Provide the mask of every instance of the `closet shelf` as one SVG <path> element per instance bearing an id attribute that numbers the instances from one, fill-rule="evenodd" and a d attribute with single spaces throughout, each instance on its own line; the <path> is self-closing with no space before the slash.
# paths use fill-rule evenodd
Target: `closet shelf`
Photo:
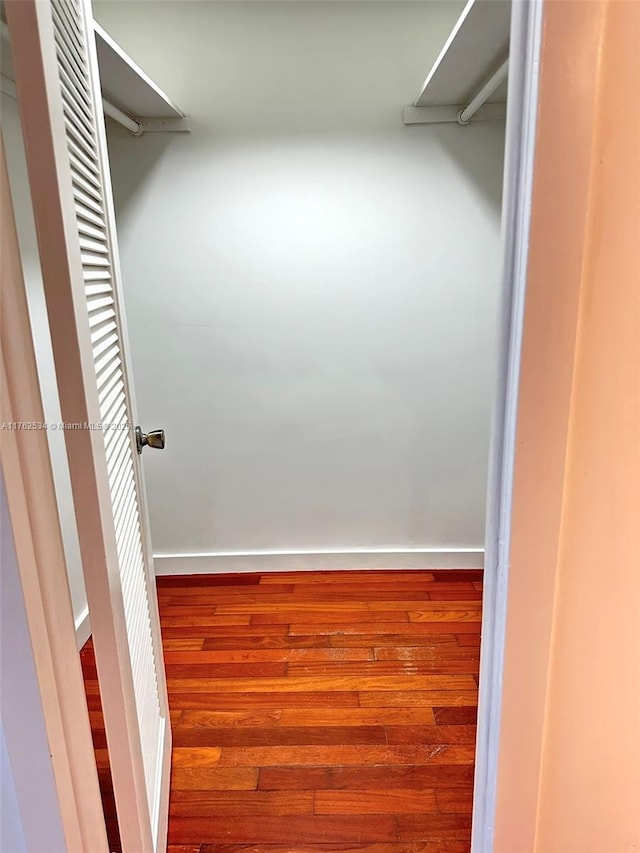
<path id="1" fill-rule="evenodd" d="M 134 135 L 138 136 L 145 132 L 189 132 L 189 123 L 184 114 L 98 23 L 94 21 L 98 62 L 103 100 L 104 112 L 124 126 Z M 10 36 L 6 22 L 0 19 L 0 32 L 4 45 L 0 52 L 1 60 L 0 88 L 2 92 L 16 98 L 15 79 L 10 44 Z"/>
<path id="2" fill-rule="evenodd" d="M 458 121 L 460 111 L 465 109 L 495 76 L 496 88 L 490 92 L 474 115 L 474 120 L 490 120 L 504 117 L 507 89 L 507 62 L 509 49 L 511 0 L 469 0 L 428 75 L 420 93 L 411 107 L 405 109 L 406 124 Z"/>
<path id="3" fill-rule="evenodd" d="M 100 25 L 94 21 L 95 34 L 102 93 L 105 104 L 105 112 L 113 118 L 126 126 L 135 136 L 145 132 L 189 131 L 188 121 L 183 113 L 169 98 Z M 137 133 L 134 128 L 117 115 L 118 112 L 139 128 Z"/>

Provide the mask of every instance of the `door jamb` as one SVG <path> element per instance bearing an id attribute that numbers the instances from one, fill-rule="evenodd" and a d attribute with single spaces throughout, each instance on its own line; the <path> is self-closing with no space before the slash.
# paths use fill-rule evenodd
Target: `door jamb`
<path id="1" fill-rule="evenodd" d="M 474 794 L 472 822 L 472 853 L 492 853 L 493 849 L 507 608 L 512 503 L 519 379 L 524 317 L 538 100 L 539 64 L 543 30 L 543 0 L 512 0 L 509 82 L 502 215 L 502 290 L 498 328 L 499 340 L 497 379 L 494 403 L 488 485 L 482 631 Z"/>

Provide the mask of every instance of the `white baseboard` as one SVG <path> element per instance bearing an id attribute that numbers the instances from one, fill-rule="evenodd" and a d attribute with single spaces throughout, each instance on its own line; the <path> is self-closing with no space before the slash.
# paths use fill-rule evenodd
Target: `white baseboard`
<path id="1" fill-rule="evenodd" d="M 455 549 L 366 549 L 311 551 L 291 551 L 219 552 L 188 554 L 154 554 L 155 575 L 291 571 L 391 569 L 427 569 L 484 568 L 484 549 L 459 548 Z"/>
<path id="2" fill-rule="evenodd" d="M 88 605 L 75 620 L 75 626 L 77 646 L 80 651 L 91 635 L 91 629 Z"/>

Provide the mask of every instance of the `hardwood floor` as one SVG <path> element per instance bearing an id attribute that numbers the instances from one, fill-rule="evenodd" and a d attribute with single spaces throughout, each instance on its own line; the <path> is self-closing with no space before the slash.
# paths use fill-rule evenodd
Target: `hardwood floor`
<path id="1" fill-rule="evenodd" d="M 445 570 L 278 573 L 157 578 L 174 743 L 169 832 L 169 853 L 465 853 L 469 851 L 480 635 L 482 572 Z M 81 651 L 101 783 L 113 850 L 120 850 L 91 642 Z"/>

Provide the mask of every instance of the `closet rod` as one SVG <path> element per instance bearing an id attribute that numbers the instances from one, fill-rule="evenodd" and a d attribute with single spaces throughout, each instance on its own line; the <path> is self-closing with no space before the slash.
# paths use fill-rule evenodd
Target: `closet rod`
<path id="1" fill-rule="evenodd" d="M 508 57 L 503 63 L 482 87 L 469 104 L 458 113 L 457 120 L 459 124 L 464 125 L 468 124 L 473 116 L 488 99 L 503 81 L 507 79 L 509 62 Z"/>
<path id="2" fill-rule="evenodd" d="M 141 136 L 144 130 L 143 126 L 140 122 L 136 121 L 103 97 L 102 101 L 104 113 L 126 128 L 133 136 Z"/>

